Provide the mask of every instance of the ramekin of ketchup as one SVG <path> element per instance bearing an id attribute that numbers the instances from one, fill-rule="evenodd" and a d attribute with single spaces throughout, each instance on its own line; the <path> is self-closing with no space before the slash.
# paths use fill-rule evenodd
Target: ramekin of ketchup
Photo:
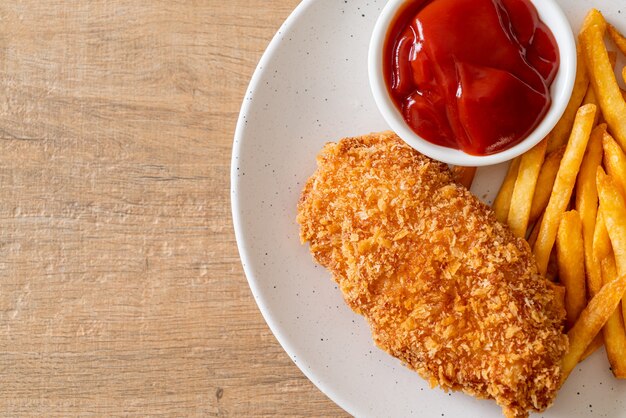
<path id="1" fill-rule="evenodd" d="M 378 106 L 387 122 L 407 143 L 428 156 L 452 164 L 471 166 L 481 166 L 503 162 L 523 153 L 543 139 L 555 125 L 565 109 L 572 91 L 576 72 L 576 49 L 574 37 L 568 21 L 554 0 L 390 0 L 382 11 L 371 40 L 369 56 L 369 73 L 372 90 Z"/>

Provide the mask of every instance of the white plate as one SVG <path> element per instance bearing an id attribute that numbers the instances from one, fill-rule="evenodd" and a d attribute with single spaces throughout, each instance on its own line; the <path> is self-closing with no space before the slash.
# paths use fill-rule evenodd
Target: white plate
<path id="1" fill-rule="evenodd" d="M 326 141 L 388 129 L 374 103 L 367 80 L 367 49 L 371 31 L 385 0 L 304 0 L 280 29 L 260 61 L 244 100 L 234 141 L 231 179 L 233 215 L 240 255 L 252 292 L 268 324 L 288 354 L 313 383 L 349 413 L 361 417 L 409 416 L 430 417 L 501 417 L 500 409 L 492 401 L 478 400 L 461 393 L 445 393 L 439 389 L 431 390 L 425 381 L 374 345 L 366 322 L 348 308 L 327 271 L 313 262 L 307 247 L 299 243 L 296 206 L 302 186 L 316 168 L 315 157 Z M 549 417 L 626 417 L 626 383 L 612 378 L 604 352 L 600 351 L 581 365 L 572 375 L 560 393 L 554 406 L 541 416 Z M 559 0 L 574 28 L 578 28 L 588 8 L 594 5 L 622 29 L 626 31 L 626 3 L 622 0 Z M 480 169 L 473 192 L 488 202 L 497 191 L 504 166 Z"/>

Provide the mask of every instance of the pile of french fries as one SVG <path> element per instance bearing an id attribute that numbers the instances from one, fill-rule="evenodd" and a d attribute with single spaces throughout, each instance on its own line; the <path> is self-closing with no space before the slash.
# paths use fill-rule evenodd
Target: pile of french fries
<path id="1" fill-rule="evenodd" d="M 532 149 L 512 162 L 493 206 L 498 219 L 509 225 L 514 234 L 527 239 L 536 258 L 539 272 L 552 281 L 556 289 L 563 294 L 570 348 L 562 361 L 563 382 L 580 361 L 604 344 L 613 373 L 618 378 L 626 378 L 626 301 L 620 303 L 626 291 L 626 96 L 619 86 L 615 73 L 616 52 L 608 52 L 604 39 L 606 31 L 621 53 L 626 55 L 626 38 L 607 22 L 600 12 L 594 9 L 588 13 L 578 37 L 578 69 L 573 93 L 563 116 L 550 134 Z M 620 72 L 626 82 L 626 67 Z"/>

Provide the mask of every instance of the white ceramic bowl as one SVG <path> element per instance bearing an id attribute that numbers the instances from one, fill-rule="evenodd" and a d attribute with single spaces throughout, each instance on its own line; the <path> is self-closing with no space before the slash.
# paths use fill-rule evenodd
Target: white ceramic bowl
<path id="1" fill-rule="evenodd" d="M 552 104 L 540 124 L 524 139 L 514 146 L 494 154 L 483 156 L 470 155 L 462 151 L 434 144 L 420 137 L 410 128 L 390 97 L 383 73 L 383 53 L 388 30 L 402 6 L 410 0 L 389 0 L 383 9 L 376 23 L 370 43 L 368 59 L 369 80 L 376 103 L 385 120 L 396 133 L 413 148 L 430 157 L 449 164 L 465 166 L 486 166 L 504 162 L 524 153 L 543 139 L 554 127 L 562 115 L 572 94 L 576 73 L 576 43 L 571 27 L 564 13 L 554 0 L 531 0 L 537 11 L 541 20 L 550 28 L 558 45 L 560 57 L 559 69 L 550 89 Z"/>

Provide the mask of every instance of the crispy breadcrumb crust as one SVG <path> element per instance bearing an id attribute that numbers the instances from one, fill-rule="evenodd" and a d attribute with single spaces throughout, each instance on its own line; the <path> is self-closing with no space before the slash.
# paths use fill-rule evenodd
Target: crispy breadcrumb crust
<path id="1" fill-rule="evenodd" d="M 558 305 L 554 289 L 539 275 L 528 244 L 497 222 L 491 209 L 481 202 L 466 189 L 456 184 L 448 167 L 419 154 L 390 132 L 346 139 L 325 146 L 318 157 L 318 169 L 305 185 L 298 207 L 302 243 L 309 242 L 314 259 L 331 271 L 350 307 L 368 320 L 377 345 L 415 370 L 434 386 L 462 391 L 478 397 L 495 399 L 508 417 L 525 417 L 530 410 L 542 411 L 554 401 L 560 379 L 560 360 L 568 345 L 563 329 L 564 310 Z"/>

